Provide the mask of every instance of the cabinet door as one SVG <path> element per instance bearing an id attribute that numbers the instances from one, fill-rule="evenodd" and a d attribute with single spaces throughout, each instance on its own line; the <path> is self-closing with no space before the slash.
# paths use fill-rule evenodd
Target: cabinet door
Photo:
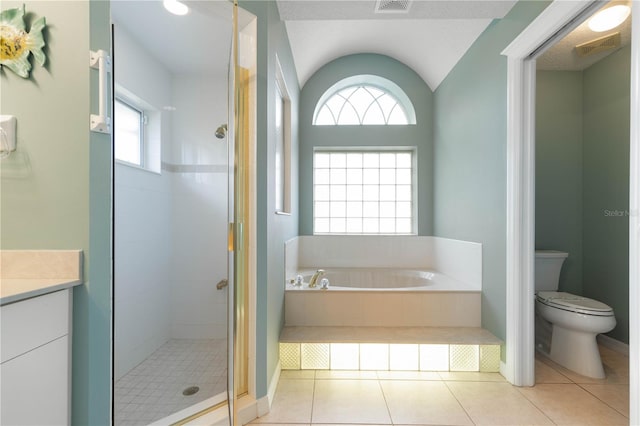
<path id="1" fill-rule="evenodd" d="M 69 363 L 68 359 L 69 343 L 69 336 L 64 336 L 2 364 L 0 368 L 1 405 L 0 424 L 5 425 L 65 425 L 70 423 L 69 412 Z"/>

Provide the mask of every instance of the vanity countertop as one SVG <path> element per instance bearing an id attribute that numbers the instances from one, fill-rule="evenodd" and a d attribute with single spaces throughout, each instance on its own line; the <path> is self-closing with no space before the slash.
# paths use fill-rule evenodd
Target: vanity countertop
<path id="1" fill-rule="evenodd" d="M 33 297 L 69 288 L 77 285 L 82 284 L 82 279 L 63 278 L 29 279 L 2 278 L 0 285 L 0 306 Z"/>
<path id="2" fill-rule="evenodd" d="M 0 255 L 0 305 L 3 305 L 68 288 L 82 284 L 82 252 L 78 250 L 1 250 Z"/>

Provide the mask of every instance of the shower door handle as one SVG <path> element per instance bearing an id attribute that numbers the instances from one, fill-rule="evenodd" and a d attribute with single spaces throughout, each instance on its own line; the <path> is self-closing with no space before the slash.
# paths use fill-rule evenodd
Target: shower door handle
<path id="1" fill-rule="evenodd" d="M 226 279 L 221 279 L 216 286 L 217 289 L 219 290 L 223 289 L 223 288 L 228 286 L 228 280 Z"/>

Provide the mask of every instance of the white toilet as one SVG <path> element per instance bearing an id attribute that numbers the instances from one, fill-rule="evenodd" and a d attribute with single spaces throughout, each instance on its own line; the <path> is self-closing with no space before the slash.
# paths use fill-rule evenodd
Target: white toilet
<path id="1" fill-rule="evenodd" d="M 557 292 L 561 267 L 569 253 L 547 250 L 536 250 L 535 257 L 536 321 L 536 347 L 557 363 L 584 376 L 595 378 L 606 378 L 596 342 L 596 335 L 613 330 L 616 324 L 613 309 L 602 302 L 564 292 Z"/>

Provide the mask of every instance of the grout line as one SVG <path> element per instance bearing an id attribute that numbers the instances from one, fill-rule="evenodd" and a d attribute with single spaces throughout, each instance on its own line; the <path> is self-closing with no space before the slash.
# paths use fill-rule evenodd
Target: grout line
<path id="1" fill-rule="evenodd" d="M 450 393 L 462 409 L 471 423 L 476 426 L 478 424 L 475 422 L 470 414 L 465 407 L 461 402 L 453 391 L 449 386 L 449 382 L 443 379 L 442 381 L 445 385 Z"/>
<path id="2" fill-rule="evenodd" d="M 388 401 L 383 388 L 380 380 L 377 380 L 378 384 L 379 387 L 383 397 L 389 418 L 391 426 L 395 424 L 392 416 Z"/>
<path id="3" fill-rule="evenodd" d="M 629 419 L 629 413 L 624 413 L 619 410 L 608 403 L 593 393 L 583 386 L 584 385 L 588 385 L 609 386 L 627 386 L 629 385 L 621 384 L 590 384 L 584 383 L 586 384 L 577 384 L 579 387 L 600 401 L 604 404 L 625 417 L 625 418 Z"/>
<path id="4" fill-rule="evenodd" d="M 316 380 L 317 382 L 317 370 L 312 370 L 314 371 L 313 378 L 313 386 L 311 400 L 311 411 L 309 420 L 309 424 L 312 425 L 313 423 L 314 406 L 315 402 Z"/>
<path id="5" fill-rule="evenodd" d="M 548 415 L 546 411 L 543 410 L 543 408 L 539 407 L 535 402 L 530 399 L 521 391 L 519 387 L 511 385 L 512 387 L 516 389 L 519 394 L 526 400 L 546 417 L 552 424 L 556 425 L 559 423 L 554 422 L 552 418 Z M 575 386 L 576 384 L 563 383 L 560 383 L 556 384 L 548 384 L 551 385 L 563 385 L 561 386 L 568 385 L 572 386 L 571 385 Z"/>

